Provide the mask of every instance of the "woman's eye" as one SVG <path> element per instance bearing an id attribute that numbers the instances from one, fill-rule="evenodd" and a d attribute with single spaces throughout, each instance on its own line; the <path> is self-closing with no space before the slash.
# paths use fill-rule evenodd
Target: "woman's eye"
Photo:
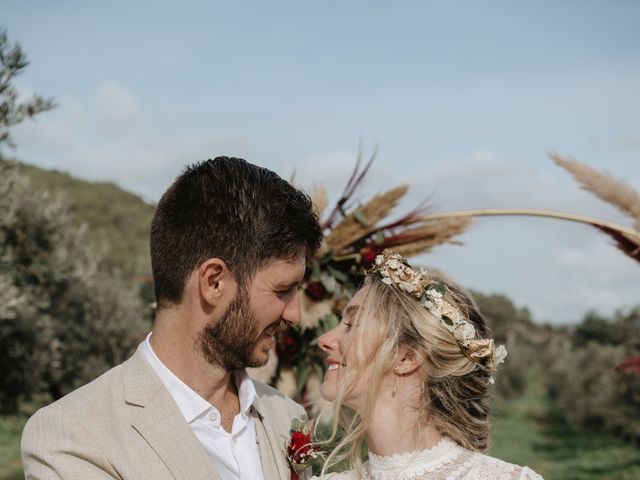
<path id="1" fill-rule="evenodd" d="M 343 323 L 345 326 L 346 331 L 350 331 L 354 324 L 349 322 L 343 321 Z"/>

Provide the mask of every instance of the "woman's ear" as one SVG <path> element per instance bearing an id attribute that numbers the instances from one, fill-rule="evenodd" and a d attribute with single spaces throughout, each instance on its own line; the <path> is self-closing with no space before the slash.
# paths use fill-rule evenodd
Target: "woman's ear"
<path id="1" fill-rule="evenodd" d="M 421 355 L 419 355 L 412 349 L 406 349 L 401 352 L 399 359 L 394 369 L 394 373 L 398 375 L 403 376 L 411 374 L 418 370 L 423 364 L 424 360 Z"/>
<path id="2" fill-rule="evenodd" d="M 218 258 L 210 258 L 201 264 L 198 270 L 198 285 L 201 297 L 205 302 L 211 306 L 216 306 L 231 294 L 235 296 L 236 284 L 235 279 L 224 261 Z"/>

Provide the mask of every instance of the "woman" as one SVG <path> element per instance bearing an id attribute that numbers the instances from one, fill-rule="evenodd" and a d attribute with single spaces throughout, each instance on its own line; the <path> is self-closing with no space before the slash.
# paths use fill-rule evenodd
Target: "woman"
<path id="1" fill-rule="evenodd" d="M 320 337 L 319 344 L 327 355 L 328 367 L 321 390 L 323 398 L 334 401 L 337 410 L 336 423 L 340 423 L 346 433 L 339 444 L 328 457 L 321 477 L 334 480 L 370 478 L 376 480 L 399 479 L 542 479 L 529 468 L 516 466 L 482 454 L 487 449 L 489 434 L 489 405 L 488 392 L 496 366 L 505 359 L 506 351 L 503 346 L 496 347 L 473 300 L 458 287 L 423 271 L 415 271 L 398 255 L 388 251 L 378 257 L 364 285 L 347 305 L 340 325 Z M 349 459 L 353 469 L 348 472 L 325 474 L 326 469 L 340 460 L 341 453 Z M 360 462 L 360 452 L 365 439 L 368 443 L 369 459 L 364 465 Z"/>

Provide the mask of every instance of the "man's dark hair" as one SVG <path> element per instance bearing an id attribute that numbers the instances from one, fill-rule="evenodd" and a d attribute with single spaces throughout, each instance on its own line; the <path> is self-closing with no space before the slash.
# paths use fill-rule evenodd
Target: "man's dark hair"
<path id="1" fill-rule="evenodd" d="M 240 158 L 219 157 L 191 165 L 175 181 L 163 195 L 158 205 L 151 225 L 150 248 L 156 298 L 159 308 L 181 302 L 185 282 L 190 273 L 209 258 L 217 257 L 225 262 L 237 281 L 243 285 L 261 268 L 273 259 L 290 259 L 304 249 L 307 255 L 314 255 L 322 241 L 322 233 L 310 199 L 305 193 L 294 187 L 270 170 L 253 165 Z"/>

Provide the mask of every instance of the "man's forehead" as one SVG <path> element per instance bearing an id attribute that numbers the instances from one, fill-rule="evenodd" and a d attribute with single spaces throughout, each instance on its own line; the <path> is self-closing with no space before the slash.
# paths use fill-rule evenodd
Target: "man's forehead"
<path id="1" fill-rule="evenodd" d="M 304 255 L 297 255 L 290 258 L 275 258 L 270 260 L 261 268 L 257 272 L 256 277 L 262 276 L 290 278 L 293 276 L 301 280 L 305 270 L 306 264 L 306 260 Z"/>

